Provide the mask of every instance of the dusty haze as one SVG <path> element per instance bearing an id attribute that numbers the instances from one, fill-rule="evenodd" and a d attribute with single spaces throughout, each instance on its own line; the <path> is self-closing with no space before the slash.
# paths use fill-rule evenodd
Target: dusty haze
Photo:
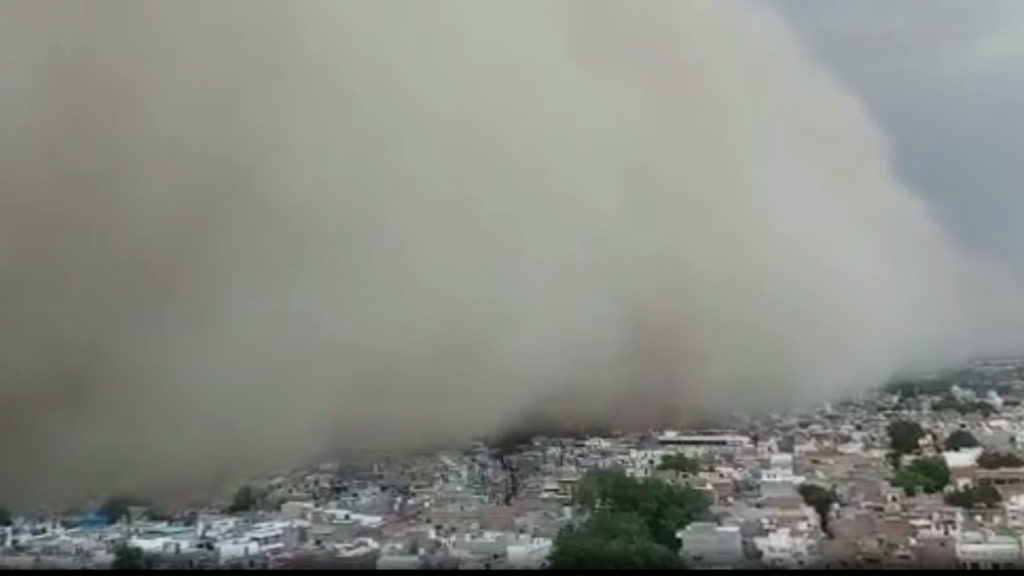
<path id="1" fill-rule="evenodd" d="M 13 505 L 70 499 L 116 490 L 147 493 L 281 467 L 333 446 L 387 448 L 490 432 L 547 398 L 561 398 L 572 413 L 606 414 L 638 422 L 669 407 L 687 413 L 805 402 L 875 386 L 897 369 L 922 363 L 953 362 L 977 351 L 1013 346 L 1019 312 L 1016 285 L 999 265 L 965 255 L 938 228 L 922 203 L 890 174 L 885 140 L 860 103 L 805 54 L 778 17 L 759 6 L 725 1 L 262 1 L 7 0 L 0 7 L 0 437 L 0 497 Z"/>

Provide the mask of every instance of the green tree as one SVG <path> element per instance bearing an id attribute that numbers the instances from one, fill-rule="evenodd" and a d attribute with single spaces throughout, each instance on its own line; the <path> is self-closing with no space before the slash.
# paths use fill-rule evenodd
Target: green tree
<path id="1" fill-rule="evenodd" d="M 148 562 L 143 552 L 140 548 L 130 546 L 126 544 L 120 544 L 115 549 L 113 562 L 111 566 L 112 570 L 144 570 L 150 567 Z"/>
<path id="2" fill-rule="evenodd" d="M 929 458 L 919 458 L 906 465 L 902 466 L 897 472 L 893 484 L 903 488 L 907 496 L 913 496 L 920 492 L 931 494 L 942 491 L 949 481 L 950 473 L 945 461 L 940 457 L 933 457 Z"/>
<path id="3" fill-rule="evenodd" d="M 983 484 L 978 486 L 956 491 L 946 495 L 945 502 L 952 506 L 956 506 L 968 509 L 973 508 L 994 508 L 1000 503 L 1002 499 L 1000 494 L 997 489 L 987 484 Z"/>
<path id="4" fill-rule="evenodd" d="M 673 550 L 678 550 L 675 531 L 706 514 L 709 504 L 707 497 L 700 492 L 687 487 L 678 487 L 653 479 L 638 480 L 630 477 L 620 470 L 598 470 L 586 474 L 580 482 L 578 493 L 578 503 L 585 512 L 606 509 L 616 512 L 634 512 L 639 514 L 647 524 L 650 533 L 656 541 Z"/>
<path id="5" fill-rule="evenodd" d="M 945 450 L 950 451 L 957 451 L 966 448 L 971 448 L 981 446 L 977 439 L 969 432 L 965 430 L 957 430 L 947 437 L 943 445 Z"/>
<path id="6" fill-rule="evenodd" d="M 979 456 L 977 463 L 979 467 L 988 469 L 1011 468 L 1024 467 L 1024 460 L 1014 454 L 994 451 L 987 451 Z"/>
<path id="7" fill-rule="evenodd" d="M 1001 494 L 993 485 L 985 483 L 974 487 L 973 494 L 976 505 L 980 505 L 989 508 L 996 508 L 1002 500 Z"/>
<path id="8" fill-rule="evenodd" d="M 663 456 L 658 467 L 659 470 L 669 470 L 687 473 L 695 473 L 699 472 L 700 467 L 698 462 L 681 454 L 672 454 Z"/>
<path id="9" fill-rule="evenodd" d="M 580 481 L 576 502 L 586 520 L 580 526 L 563 530 L 556 539 L 550 563 L 554 569 L 595 569 L 600 568 L 647 569 L 680 567 L 677 557 L 680 542 L 675 538 L 676 531 L 707 513 L 709 502 L 703 494 L 693 489 L 674 486 L 654 479 L 637 480 L 628 476 L 622 470 L 599 470 L 587 473 Z"/>
<path id="10" fill-rule="evenodd" d="M 837 494 L 834 489 L 829 489 L 813 484 L 808 483 L 799 486 L 799 492 L 806 504 L 814 509 L 819 517 L 822 529 L 825 533 L 831 537 L 831 531 L 829 525 L 830 514 L 832 507 L 838 500 Z"/>
<path id="11" fill-rule="evenodd" d="M 233 513 L 249 511 L 256 507 L 258 500 L 258 495 L 255 489 L 249 485 L 243 485 L 234 494 L 231 505 L 229 506 L 228 511 Z"/>
<path id="12" fill-rule="evenodd" d="M 925 436 L 925 432 L 919 424 L 915 422 L 903 420 L 898 420 L 890 424 L 887 429 L 890 439 L 892 451 L 904 455 L 917 453 L 920 449 L 920 440 Z"/>
<path id="13" fill-rule="evenodd" d="M 615 512 L 608 510 L 599 510 L 592 515 L 579 528 L 568 528 L 559 533 L 549 558 L 550 568 L 558 570 L 639 570 L 680 568 L 680 563 L 677 554 L 670 549 L 654 541 L 643 518 L 637 512 Z"/>
<path id="14" fill-rule="evenodd" d="M 12 525 L 12 515 L 9 509 L 5 508 L 7 507 L 0 506 L 0 526 L 8 526 Z"/>

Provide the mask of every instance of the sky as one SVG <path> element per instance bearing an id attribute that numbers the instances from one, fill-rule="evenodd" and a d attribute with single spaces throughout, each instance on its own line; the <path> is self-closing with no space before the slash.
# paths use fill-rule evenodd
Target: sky
<path id="1" fill-rule="evenodd" d="M 830 68 L 849 89 L 861 95 L 889 139 L 891 159 L 898 175 L 929 203 L 944 226 L 965 243 L 1010 260 L 1019 269 L 1024 269 L 1024 228 L 1020 224 L 1024 211 L 1024 165 L 1019 156 L 1024 147 L 1024 117 L 1019 110 L 1024 98 L 1024 3 L 1014 0 L 986 0 L 978 3 L 955 0 L 860 0 L 849 2 L 822 2 L 807 0 L 773 0 L 814 57 Z"/>
<path id="2" fill-rule="evenodd" d="M 499 430 L 558 398 L 557 415 L 642 428 L 666 413 L 682 420 L 727 411 L 803 405 L 869 390 L 905 368 L 957 364 L 973 354 L 1020 349 L 1024 320 L 1021 284 L 985 254 L 1011 254 L 1023 261 L 1013 184 L 1022 176 L 1010 153 L 1023 130 L 1012 113 L 1015 3 L 958 14 L 959 4 L 782 3 L 783 17 L 760 2 L 641 0 L 374 1 L 184 0 L 12 0 L 0 3 L 0 251 L 0 452 L 13 464 L 0 473 L 0 495 L 9 505 L 100 497 L 111 491 L 161 494 L 290 467 L 339 449 L 397 450 L 424 443 L 454 443 Z"/>

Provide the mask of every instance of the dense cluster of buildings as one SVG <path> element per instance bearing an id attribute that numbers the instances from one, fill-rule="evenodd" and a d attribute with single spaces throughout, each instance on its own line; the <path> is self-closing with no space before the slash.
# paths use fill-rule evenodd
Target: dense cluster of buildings
<path id="1" fill-rule="evenodd" d="M 1012 568 L 1024 565 L 1024 467 L 985 468 L 977 462 L 986 449 L 1015 453 L 1024 438 L 1021 367 L 1015 362 L 976 365 L 948 386 L 931 386 L 928 393 L 878 392 L 804 414 L 767 414 L 730 422 L 730 430 L 671 431 L 589 438 L 537 438 L 513 451 L 500 453 L 480 442 L 465 451 L 381 462 L 355 469 L 330 465 L 253 482 L 262 497 L 258 509 L 230 514 L 213 509 L 192 510 L 169 521 L 152 521 L 139 509 L 114 524 L 91 516 L 75 518 L 15 518 L 11 525 L 0 528 L 0 567 L 104 568 L 111 565 L 119 547 L 138 548 L 153 567 L 326 568 L 418 569 L 423 568 L 543 568 L 559 531 L 579 518 L 572 504 L 578 481 L 588 470 L 618 468 L 637 478 L 654 478 L 702 491 L 711 503 L 709 518 L 678 529 L 679 553 L 688 566 L 714 568 L 769 567 L 781 568 L 844 567 Z M 896 419 L 913 420 L 931 433 L 921 440 L 921 455 L 944 458 L 952 475 L 947 491 L 987 484 L 996 488 L 1003 498 L 994 508 L 966 509 L 950 505 L 942 493 L 909 495 L 893 486 L 887 426 Z M 836 500 L 824 518 L 801 497 L 800 486 L 813 483 L 835 493 Z M 957 430 L 968 431 L 983 446 L 945 452 L 941 441 Z M 700 465 L 689 471 L 660 469 L 664 456 L 682 454 Z M 985 402 L 991 410 L 934 408 L 943 402 Z"/>

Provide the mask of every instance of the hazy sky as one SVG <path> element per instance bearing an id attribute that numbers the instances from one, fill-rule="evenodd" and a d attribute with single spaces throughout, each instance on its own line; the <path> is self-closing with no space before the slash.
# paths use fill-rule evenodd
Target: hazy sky
<path id="1" fill-rule="evenodd" d="M 945 226 L 964 241 L 1014 260 L 1018 268 L 1024 268 L 1024 228 L 1020 225 L 1024 210 L 1024 163 L 1019 159 L 1024 146 L 1024 117 L 1019 110 L 1024 98 L 1024 3 L 1016 0 L 986 0 L 978 3 L 955 0 L 860 0 L 853 2 L 822 2 L 803 0 L 775 0 L 813 54 L 832 69 L 849 88 L 863 96 L 890 140 L 892 159 L 900 176 L 933 206 Z"/>
<path id="2" fill-rule="evenodd" d="M 0 359 L 0 453 L 12 464 L 0 473 L 0 499 L 14 505 L 98 496 L 111 491 L 159 493 L 287 467 L 337 448 L 397 448 L 491 433 L 554 397 L 567 399 L 557 416 L 600 418 L 641 428 L 669 409 L 686 416 L 811 402 L 866 390 L 905 368 L 959 362 L 972 354 L 1020 348 L 1024 326 L 1024 290 L 982 251 L 964 250 L 947 230 L 1024 257 L 1016 246 L 1019 119 L 1011 114 L 1015 19 L 988 2 L 969 12 L 926 4 L 802 3 L 793 27 L 761 2 L 598 0 L 265 1 L 9 0 L 0 3 Z"/>

